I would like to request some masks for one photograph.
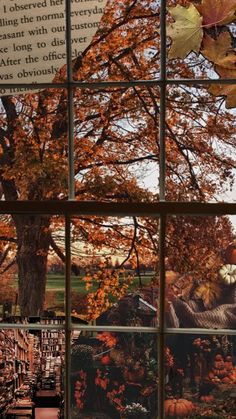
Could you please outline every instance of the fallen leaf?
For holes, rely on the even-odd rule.
[[[209,92],[215,96],[226,96],[226,101],[225,105],[227,109],[235,108],[236,106],[236,85],[232,83],[233,84],[220,84],[212,85],[208,90]],[[219,75],[223,78],[236,78],[236,69],[234,70],[226,69],[216,65],[215,69]]]
[[[223,67],[229,69],[236,69],[236,55],[232,47],[231,42],[232,40],[229,32],[223,32],[215,39],[214,39],[206,34],[203,39],[203,46],[201,51],[204,56],[218,66]]]
[[[205,308],[210,309],[214,306],[214,304],[219,298],[221,294],[221,289],[219,284],[212,282],[207,282],[202,284],[195,290],[194,297],[197,299],[202,299]]]
[[[208,27],[215,26],[219,26],[227,24],[233,21],[236,17],[236,0],[202,0],[202,4],[196,6],[198,10],[203,17],[203,25]]]
[[[202,18],[195,6],[192,4],[187,8],[178,5],[175,7],[169,9],[170,14],[174,18],[175,22],[168,25],[167,28],[167,34],[172,40],[172,44],[169,53],[169,58],[184,58],[192,51],[199,52],[203,36],[202,22]]]

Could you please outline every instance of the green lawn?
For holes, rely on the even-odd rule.
[[[63,303],[64,299],[65,285],[65,280],[64,276],[61,275],[49,274],[47,278],[47,291],[52,291],[56,292],[57,298],[57,300],[59,304]],[[81,276],[73,276],[71,277],[72,281],[72,291],[83,294],[86,294],[87,292],[85,288],[85,284]],[[137,289],[139,286],[139,281],[138,277],[135,277],[133,283],[130,285],[129,290],[130,291]],[[151,276],[143,276],[142,279],[142,283],[144,286],[149,284],[152,278]],[[93,287],[90,288],[90,292],[92,292],[96,290],[96,283],[94,283]]]

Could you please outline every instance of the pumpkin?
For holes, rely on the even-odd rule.
[[[231,383],[232,382],[231,379],[227,376],[223,378],[222,381],[224,384]]]
[[[201,396],[200,399],[202,402],[209,403],[213,402],[214,398],[212,395],[204,395],[206,396]]]
[[[223,361],[223,358],[221,354],[217,354],[215,357],[215,361]]]
[[[225,367],[227,371],[232,371],[233,369],[232,357],[231,356],[227,356],[225,362]]]
[[[188,416],[193,413],[194,407],[194,406],[192,402],[188,400],[184,399],[166,399],[164,403],[165,415],[170,418],[174,418],[179,417],[179,418]]]
[[[211,381],[213,378],[215,378],[215,376],[213,372],[209,372],[208,376]]]
[[[227,248],[225,252],[225,258],[227,263],[232,264],[236,264],[236,243],[231,243]]]
[[[111,360],[109,356],[107,355],[106,355],[101,358],[101,362],[103,365],[107,365],[110,364]]]
[[[234,368],[232,372],[229,376],[230,380],[232,380],[235,384],[236,380],[236,369]]]
[[[236,281],[236,265],[234,264],[225,264],[227,265],[223,265],[219,271],[219,275],[222,281],[227,285],[234,284]]]

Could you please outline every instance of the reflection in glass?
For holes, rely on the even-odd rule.
[[[63,418],[63,394],[64,390],[63,385],[65,344],[64,339],[64,332],[59,330],[22,330],[18,329],[12,330],[6,330],[0,329],[0,416],[9,418],[13,416],[36,417],[40,414],[50,418],[50,414],[58,415],[58,417]],[[53,321],[48,320],[48,324],[54,324]]]
[[[169,335],[166,339],[166,353],[165,357],[166,383],[165,391],[166,395],[165,408],[166,418],[177,418],[181,417],[188,418],[197,418],[208,417],[216,419],[231,419],[235,417],[236,413],[235,394],[236,372],[235,354],[236,344],[236,340],[235,336],[218,335],[183,335]]]
[[[71,297],[72,315],[79,320],[92,321],[96,320],[96,325],[151,326],[156,325],[157,309],[158,283],[158,218],[143,218],[87,217],[72,217],[71,237],[72,243],[72,292]]]
[[[71,365],[72,369],[71,374],[72,418],[83,417],[87,415],[100,415],[105,418],[148,418],[152,419],[156,418],[157,412],[157,340],[156,335],[136,333],[115,333],[101,332],[93,334],[74,332],[72,343]]]
[[[236,302],[235,298],[236,282],[235,270],[236,266],[235,249],[235,216],[228,217],[206,216],[193,217],[189,216],[168,217],[167,228],[166,247],[166,324],[170,327],[192,327],[214,329],[218,328],[225,329],[236,329]]]

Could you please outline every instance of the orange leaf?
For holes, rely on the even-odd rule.
[[[196,7],[200,13],[203,17],[203,25],[208,27],[215,26],[219,26],[227,24],[233,21],[236,17],[236,0],[202,0],[202,3],[200,5],[196,5]]]
[[[232,83],[233,84],[222,84],[212,85],[208,90],[210,93],[216,96],[227,96],[226,101],[226,108],[230,109],[236,107],[236,85]],[[236,78],[236,70],[225,69],[225,68],[218,66],[216,66],[216,70],[219,75],[223,78]]]
[[[215,39],[207,35],[204,36],[202,54],[208,59],[218,66],[230,69],[236,69],[236,55],[233,50],[231,43],[231,37],[229,32],[223,32]]]

